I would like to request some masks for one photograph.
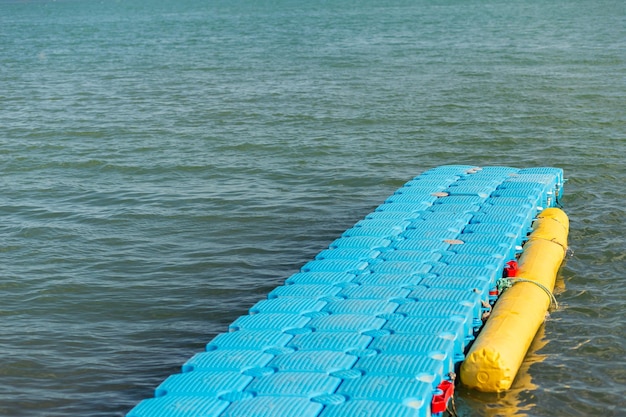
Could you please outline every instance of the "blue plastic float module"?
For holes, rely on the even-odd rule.
[[[538,211],[558,204],[564,181],[561,168],[542,168],[480,167],[458,165],[436,167],[406,183],[371,213],[354,225],[270,294],[229,326],[228,332],[217,336],[200,352],[183,364],[181,374],[172,375],[156,388],[155,397],[140,402],[127,417],[347,417],[355,415],[386,417],[425,417],[441,413],[430,408],[442,381],[450,380],[479,328],[493,289],[507,262],[518,256]]]

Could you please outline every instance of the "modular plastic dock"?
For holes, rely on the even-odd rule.
[[[454,387],[454,376],[493,299],[496,281],[501,277],[507,262],[517,257],[539,210],[557,205],[564,184],[562,169],[550,168],[475,167],[454,165],[434,168],[406,183],[371,213],[354,225],[270,294],[229,326],[229,332],[216,336],[205,348],[185,363],[180,374],[170,376],[156,389],[154,398],[141,401],[127,417],[340,417],[363,416],[392,417],[422,417],[442,415]]]

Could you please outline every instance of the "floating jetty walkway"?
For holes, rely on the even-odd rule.
[[[156,389],[154,398],[141,401],[127,417],[424,417],[442,415],[453,392],[456,373],[498,292],[494,289],[508,261],[518,258],[536,215],[545,208],[557,205],[563,186],[563,170],[555,168],[478,167],[454,165],[434,168],[406,183],[377,208],[345,232],[279,287],[230,325],[227,333],[220,334],[207,344],[206,351],[195,355],[182,366],[182,373],[170,376]]]

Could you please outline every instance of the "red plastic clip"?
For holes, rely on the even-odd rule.
[[[516,277],[518,272],[518,262],[514,260],[507,262],[505,267],[504,268],[504,272],[505,270],[506,277]]]
[[[454,383],[450,381],[444,380],[436,388],[441,391],[441,394],[437,394],[433,396],[431,404],[431,410],[432,414],[442,413],[446,410],[449,399],[453,396],[454,392]]]

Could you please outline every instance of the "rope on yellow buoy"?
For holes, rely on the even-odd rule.
[[[554,305],[554,309],[558,309],[558,302],[552,291],[551,291],[544,285],[537,281],[527,279],[520,277],[509,278],[505,277],[498,280],[497,285],[496,285],[500,294],[505,290],[511,287],[516,283],[527,282],[537,286],[543,290],[550,299],[551,303],[550,305]]]
[[[541,212],[533,226],[533,230],[519,260],[518,274],[521,278],[500,296],[491,313],[484,327],[469,351],[461,367],[460,377],[462,382],[469,387],[486,392],[502,392],[510,388],[537,331],[543,322],[550,306],[555,300],[552,294],[557,273],[567,251],[567,238],[569,230],[569,221],[566,214],[558,208],[550,208]]]

